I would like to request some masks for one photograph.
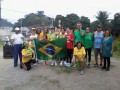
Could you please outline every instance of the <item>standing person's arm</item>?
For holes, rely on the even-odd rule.
[[[80,29],[80,32],[81,36],[84,36],[85,34],[86,33],[81,30],[83,29]]]
[[[102,45],[104,38],[101,40],[100,49],[100,53],[102,53],[102,49],[103,45]]]
[[[69,39],[69,41],[74,41],[74,35],[72,33]]]
[[[14,35],[12,35],[10,41],[12,46],[13,44],[14,46]]]

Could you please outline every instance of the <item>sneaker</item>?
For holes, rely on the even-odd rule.
[[[70,67],[72,65],[69,63],[68,62],[67,67]]]
[[[98,66],[97,62],[95,65],[94,63],[94,67],[98,67]]]
[[[103,66],[102,69],[106,69],[107,68]]]
[[[82,76],[84,74],[83,70],[81,70],[80,73]]]
[[[76,65],[75,63],[73,67],[74,67],[75,69]]]
[[[55,65],[54,64],[54,61],[52,61],[51,66]]]
[[[36,63],[34,63],[34,66],[36,66]]]
[[[64,65],[63,64],[62,60],[60,63],[60,66]]]
[[[66,61],[64,61],[64,65],[66,65]]]
[[[106,67],[105,71],[109,71],[111,69],[107,68]]]
[[[90,68],[90,64],[88,64],[87,67]]]
[[[66,62],[65,66],[68,66],[69,63]]]
[[[55,66],[57,66],[57,62],[55,60]]]
[[[23,69],[23,67],[21,63],[20,65],[20,69]]]
[[[100,64],[100,67],[102,67],[102,64]]]
[[[38,64],[40,63],[38,58],[36,61],[37,65]]]

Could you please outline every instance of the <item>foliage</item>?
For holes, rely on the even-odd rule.
[[[52,18],[45,15],[44,16],[44,11],[39,11],[36,13],[31,13],[27,15],[26,14],[24,18],[21,18],[18,20],[19,21],[14,24],[15,28],[17,25],[17,27],[26,26],[32,26],[36,25],[41,26],[50,26],[52,23]]]
[[[98,26],[100,22],[97,20],[95,22],[94,20],[91,24],[91,27],[90,27],[92,31],[96,31],[97,27]]]
[[[0,40],[0,46],[4,45],[4,41]]]
[[[114,18],[111,22],[112,33],[113,33],[117,38],[120,32],[120,13],[116,13],[114,16]]]
[[[100,11],[96,14],[98,14],[96,17],[101,24],[102,24],[103,30],[106,30],[108,25],[108,19],[109,15],[107,11]]]
[[[5,19],[1,19],[0,22],[0,26],[5,27],[3,26],[7,26],[12,27],[13,25],[13,24]]]
[[[90,19],[87,18],[89,17],[81,16],[80,21],[82,24],[82,28],[85,29],[87,28],[85,27],[90,27]]]
[[[77,22],[81,22],[84,30],[85,28],[90,26],[90,20],[88,19],[89,18],[84,16],[80,17],[76,14],[72,13],[70,14],[69,14],[65,17],[61,15],[57,15],[55,19],[55,24],[56,28],[58,25],[58,21],[61,20],[61,23],[62,27],[67,28],[65,27],[70,27],[71,29],[75,29],[76,27]]]
[[[115,56],[120,56],[120,39],[117,39],[114,43],[114,49],[113,49],[115,54],[117,55]]]

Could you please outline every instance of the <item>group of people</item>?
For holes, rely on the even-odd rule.
[[[113,50],[113,39],[111,36],[109,31],[102,32],[102,27],[98,25],[97,30],[93,33],[92,34],[89,27],[86,27],[86,30],[82,30],[82,25],[81,23],[77,23],[77,26],[75,30],[74,31],[69,28],[64,29],[61,27],[60,26],[57,30],[57,32],[54,27],[50,27],[50,31],[48,34],[48,30],[45,28],[42,32],[40,28],[37,29],[32,27],[31,34],[25,41],[22,34],[20,34],[20,30],[19,28],[15,28],[15,33],[11,38],[12,41],[14,46],[14,67],[16,67],[18,63],[18,56],[19,54],[20,64],[20,68],[26,68],[26,70],[30,70],[31,68],[31,63],[35,64],[40,61],[36,60],[36,51],[34,43],[34,39],[49,41],[55,40],[59,38],[67,38],[66,47],[66,49],[67,57],[63,57],[59,59],[60,61],[60,65],[64,65],[63,64],[68,67],[70,67],[72,64],[72,60],[75,59],[75,64],[78,69],[79,70],[81,75],[84,73],[83,70],[85,66],[90,67],[91,63],[91,55],[92,49],[94,46],[95,61],[94,66],[97,67],[99,66],[98,61],[98,55],[100,55],[100,66],[101,68],[107,70],[105,71],[109,71],[110,67],[110,58],[112,54]],[[57,66],[58,65],[57,60],[52,60],[51,65]],[[44,65],[48,64],[46,63],[48,62],[44,60]],[[89,63],[86,63],[87,62]]]

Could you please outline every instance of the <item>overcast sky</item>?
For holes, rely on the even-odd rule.
[[[98,11],[108,11],[106,12],[110,13],[109,18],[113,18],[115,13],[120,12],[120,0],[2,0],[2,18],[4,18],[14,23],[15,22],[20,18],[22,18],[27,14],[32,13],[36,13],[38,11],[44,11],[45,15],[52,17],[56,17],[56,15],[60,14],[64,16],[68,15],[66,14],[74,13],[78,15],[79,16],[84,16],[88,17],[91,21],[95,20],[95,16],[96,16]]]

